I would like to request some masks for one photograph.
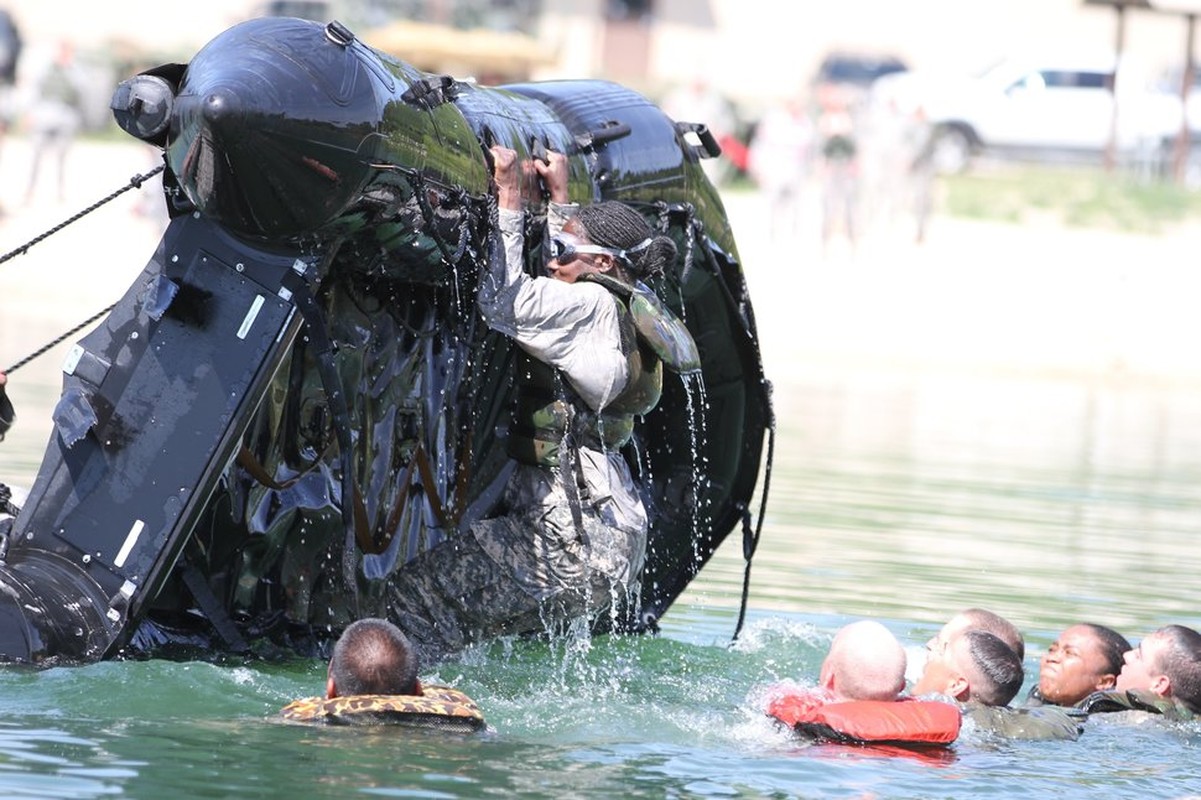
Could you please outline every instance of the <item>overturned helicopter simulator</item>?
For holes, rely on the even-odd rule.
[[[119,85],[112,104],[122,129],[163,149],[170,224],[147,266],[104,321],[72,349],[44,460],[22,509],[0,538],[0,660],[39,663],[111,658],[178,642],[243,652],[260,640],[309,652],[358,616],[387,616],[384,587],[401,564],[444,544],[495,507],[509,470],[504,444],[512,397],[513,343],[485,327],[475,306],[476,283],[496,232],[487,147],[496,142],[533,159],[547,148],[569,154],[573,201],[624,200],[675,240],[682,258],[652,288],[686,323],[701,353],[703,391],[669,380],[657,409],[641,420],[625,455],[640,478],[651,526],[639,605],[603,624],[632,631],[654,624],[736,526],[747,532],[771,410],[750,301],[723,204],[697,163],[716,149],[702,125],[673,122],[643,96],[603,80],[536,82],[488,88],[417,70],[366,46],[341,24],[265,17],[237,25],[212,40],[189,63],[152,69]],[[532,221],[547,201],[531,189]],[[542,258],[532,243],[529,265]]]

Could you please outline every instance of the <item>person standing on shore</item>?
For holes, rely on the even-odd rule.
[[[12,125],[14,117],[14,92],[18,67],[23,45],[22,38],[10,11],[0,9],[0,143],[2,143]],[[0,215],[4,210],[0,209]]]
[[[803,219],[802,203],[812,161],[815,132],[804,101],[800,95],[796,95],[780,106],[768,110],[760,120],[750,144],[748,167],[751,175],[769,203],[770,213],[770,234],[774,242],[786,243],[794,240],[802,233]]]
[[[66,158],[82,125],[81,94],[76,73],[74,47],[69,41],[64,40],[59,43],[55,58],[37,83],[37,95],[28,113],[27,123],[32,142],[33,151],[29,177],[25,195],[26,205],[32,201],[38,183],[42,160],[48,155],[55,159],[57,170],[57,200],[64,201],[66,193]]]

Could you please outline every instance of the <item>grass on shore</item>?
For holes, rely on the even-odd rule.
[[[1120,171],[1108,172],[1100,168],[1050,165],[998,165],[993,167],[974,169],[964,174],[943,177],[942,211],[952,216],[1020,223],[1035,218],[1047,218],[1074,227],[1097,227],[1156,235],[1179,225],[1201,221],[1201,193],[1160,178],[1141,178]]]

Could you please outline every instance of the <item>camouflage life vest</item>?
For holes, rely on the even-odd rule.
[[[599,413],[585,407],[554,368],[524,353],[519,354],[515,423],[508,440],[508,454],[517,461],[530,465],[551,467],[559,465],[559,448],[570,425],[580,444],[599,450],[614,450],[623,446],[632,438],[635,418],[649,413],[658,403],[662,393],[664,367],[683,375],[699,371],[700,359],[696,345],[685,324],[668,309],[650,288],[639,282],[632,285],[603,274],[592,273],[581,278],[600,284],[617,298],[622,351],[627,360],[629,377],[621,393]]]
[[[294,701],[281,709],[280,716],[289,721],[343,725],[390,724],[458,730],[466,732],[482,729],[486,725],[482,713],[473,700],[456,689],[440,686],[426,686],[422,695],[362,695],[339,697],[328,699],[316,697]]]

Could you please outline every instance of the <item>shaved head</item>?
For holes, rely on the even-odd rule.
[[[1011,648],[1018,657],[1019,661],[1024,660],[1025,652],[1024,638],[1016,626],[1002,616],[982,608],[970,608],[956,614],[943,628],[940,635],[944,641],[949,642],[965,630],[979,630],[991,633]]]
[[[844,626],[835,636],[821,670],[821,684],[840,700],[894,700],[904,688],[907,661],[904,649],[894,635],[878,622],[863,620]]]

